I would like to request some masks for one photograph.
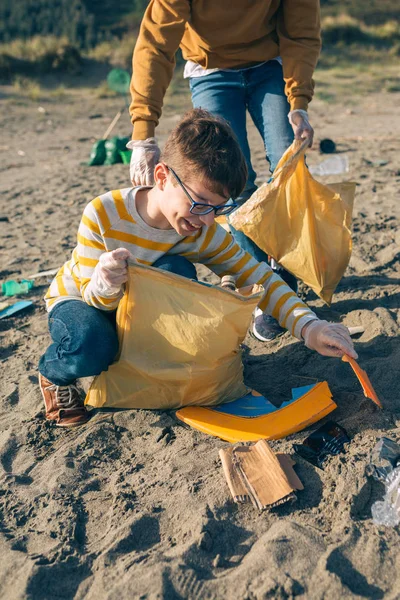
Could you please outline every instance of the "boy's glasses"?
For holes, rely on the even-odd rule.
[[[193,199],[182,182],[178,176],[172,168],[166,165],[168,169],[171,173],[190,201],[191,205],[190,211],[192,214],[203,215],[208,214],[214,211],[216,216],[227,215],[231,213],[235,208],[239,205],[230,199],[229,204],[225,204],[216,206],[204,203],[200,203],[194,200]]]

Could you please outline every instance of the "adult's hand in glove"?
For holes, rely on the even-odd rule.
[[[154,169],[160,158],[160,150],[155,139],[156,138],[148,138],[145,140],[132,140],[127,143],[126,147],[132,150],[130,165],[130,178],[133,186],[141,185],[150,186],[154,185]]]
[[[316,351],[323,356],[328,356],[341,357],[345,354],[356,359],[359,357],[355,351],[348,329],[342,324],[329,323],[323,320],[313,320],[305,325],[302,330],[302,336],[307,347]]]
[[[105,296],[110,296],[117,295],[121,290],[122,285],[128,280],[128,259],[135,260],[131,253],[126,248],[119,248],[110,252],[106,252],[102,254],[94,270],[91,280],[92,286],[98,294]]]
[[[308,115],[307,111],[301,109],[297,109],[289,112],[288,117],[289,121],[292,126],[296,140],[308,140],[310,149],[312,147],[314,131],[310,124],[308,119]]]

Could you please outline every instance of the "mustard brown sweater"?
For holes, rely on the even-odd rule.
[[[321,49],[319,0],[151,0],[143,18],[133,57],[133,74],[131,84],[132,101],[130,111],[134,127],[133,138],[137,140],[153,137],[161,114],[164,96],[171,80],[175,64],[175,54],[180,46],[184,58],[197,63],[204,68],[237,69],[250,67],[281,55],[285,82],[285,90],[291,109],[306,109],[313,95],[314,83],[312,77]]]

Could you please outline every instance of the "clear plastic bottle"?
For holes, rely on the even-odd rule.
[[[2,293],[6,296],[13,296],[27,293],[33,288],[34,284],[34,280],[27,280],[23,279],[20,283],[14,280],[7,281],[2,284]]]
[[[221,279],[221,287],[230,291],[236,292],[236,278],[232,275],[224,275]]]

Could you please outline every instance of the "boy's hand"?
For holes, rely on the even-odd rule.
[[[304,326],[301,333],[306,346],[311,349],[315,350],[323,356],[330,356],[341,357],[345,354],[357,360],[358,356],[355,350],[348,330],[344,325],[332,323],[322,320],[313,320]]]
[[[308,115],[307,111],[301,109],[297,109],[289,112],[288,117],[289,121],[292,126],[296,140],[308,140],[310,149],[312,147],[313,141],[314,131],[308,120]]]
[[[100,294],[113,295],[119,293],[121,286],[128,280],[128,259],[135,260],[131,253],[126,248],[118,248],[118,249],[108,252],[102,254],[92,276],[93,283]]]
[[[130,178],[133,186],[141,185],[150,186],[154,186],[154,169],[160,158],[160,151],[155,138],[147,138],[149,139],[135,141],[134,139],[127,143],[126,147],[132,150],[132,153],[130,163]]]

